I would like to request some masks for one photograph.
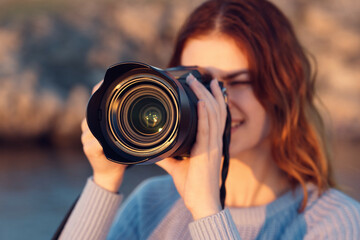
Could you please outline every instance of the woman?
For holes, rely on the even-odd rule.
[[[107,236],[111,239],[319,239],[360,239],[360,204],[333,188],[325,142],[323,138],[321,118],[313,103],[314,94],[314,82],[309,62],[288,21],[274,5],[264,0],[212,0],[204,3],[191,14],[178,36],[169,66],[186,65],[196,65],[208,68],[215,78],[211,84],[212,95],[190,74],[186,81],[198,97],[198,129],[196,141],[191,151],[190,159],[182,161],[165,159],[157,163],[171,175],[147,180],[133,193],[115,216],[122,197],[117,192],[122,182],[125,166],[113,163],[106,159],[99,144],[90,132],[85,121],[82,125],[84,151],[92,166],[94,174],[89,180],[61,236],[64,239],[102,239]],[[220,209],[219,184],[221,166],[222,138],[226,115],[226,106],[217,82],[222,80],[228,92],[228,103],[232,118],[229,173],[226,184],[227,193],[224,210]]]

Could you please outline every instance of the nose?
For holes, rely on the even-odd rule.
[[[226,89],[224,89],[225,91],[227,104],[229,107],[230,109],[233,105],[233,101],[234,101],[232,92],[230,86],[227,85],[226,82],[221,82],[223,83],[223,87]]]
[[[231,97],[228,93],[228,97],[226,98],[228,98],[227,102],[228,108],[229,106],[230,111],[233,110],[234,106],[234,101],[232,97],[231,99]]]

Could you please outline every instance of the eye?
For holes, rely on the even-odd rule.
[[[239,90],[245,89],[249,87],[250,85],[251,87],[252,82],[248,80],[234,80],[236,81],[232,81],[228,82],[228,86],[234,89]]]
[[[251,81],[247,80],[248,81],[244,81],[238,80],[240,81],[233,81],[229,82],[230,87],[231,86],[244,85],[251,85],[252,83]]]
[[[228,87],[229,87],[236,90],[240,90],[248,88],[252,83],[248,70],[244,69],[238,71],[222,76],[222,79]]]

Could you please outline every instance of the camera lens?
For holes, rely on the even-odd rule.
[[[122,80],[122,84],[115,86],[109,96],[107,104],[107,128],[113,146],[135,156],[142,156],[159,153],[171,144],[175,137],[178,127],[178,106],[176,93],[172,91],[165,81],[160,81],[157,76],[149,75],[133,75],[128,79]]]
[[[156,162],[168,157],[184,158],[189,156],[191,148],[195,142],[197,130],[197,98],[195,94],[186,83],[186,79],[189,73],[193,74],[210,92],[210,81],[213,77],[206,70],[198,67],[188,67],[180,66],[163,70],[144,63],[134,62],[125,62],[110,67],[106,72],[103,83],[90,99],[87,108],[87,120],[90,130],[102,146],[106,157],[115,162],[126,164],[148,164]]]
[[[150,96],[145,96],[147,97],[140,98],[134,103],[130,107],[129,120],[136,131],[140,134],[148,135],[155,134],[161,132],[165,124],[167,119],[167,115],[166,110],[163,104],[158,100]]]

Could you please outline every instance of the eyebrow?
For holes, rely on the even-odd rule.
[[[239,76],[240,75],[249,74],[249,71],[245,69],[242,69],[244,70],[240,70],[229,74],[226,74],[223,76],[221,78],[226,81],[226,80],[230,80],[234,78]]]

